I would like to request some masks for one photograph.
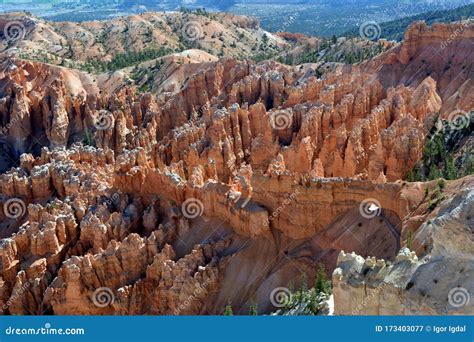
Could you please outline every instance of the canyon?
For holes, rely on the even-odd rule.
[[[68,67],[26,60],[6,49],[0,64],[0,192],[0,302],[4,314],[121,314],[222,314],[228,304],[235,314],[246,314],[255,303],[261,315],[276,311],[270,294],[277,287],[300,287],[303,274],[312,285],[321,264],[333,282],[334,314],[474,314],[473,302],[454,307],[448,300],[450,289],[461,288],[473,294],[474,220],[472,216],[474,178],[471,174],[455,180],[407,181],[408,175],[421,159],[433,128],[471,129],[462,140],[463,147],[472,144],[474,25],[470,22],[427,25],[418,21],[407,30],[404,40],[372,59],[354,65],[335,63],[319,78],[313,64],[290,66],[271,60],[258,63],[234,56],[174,64],[155,92],[138,92],[136,86],[111,86],[113,80]],[[21,41],[26,46],[43,43],[43,39]],[[255,23],[233,21],[235,25],[258,27]],[[74,33],[83,29],[58,23]]]

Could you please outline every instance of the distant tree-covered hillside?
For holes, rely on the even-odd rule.
[[[429,25],[430,25],[436,22],[452,22],[470,18],[474,18],[474,4],[471,4],[453,9],[447,10],[432,11],[387,22],[379,23],[381,33],[380,34],[380,38],[399,41],[403,39],[403,35],[408,26],[415,21],[423,20]],[[341,35],[342,36],[352,37],[359,35],[359,28],[355,28]]]

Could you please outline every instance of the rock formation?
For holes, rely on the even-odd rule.
[[[338,258],[338,265],[333,274],[335,306],[335,314],[402,315],[426,314],[430,315],[461,314],[469,315],[474,313],[474,304],[471,297],[474,287],[472,280],[474,276],[473,259],[473,231],[474,223],[472,219],[474,190],[471,183],[470,189],[461,192],[441,207],[433,218],[422,225],[414,238],[414,242],[422,259],[418,258],[415,252],[406,248],[400,251],[393,263],[388,263],[384,260],[371,257],[365,259],[353,253],[349,254],[341,252]]]
[[[269,295],[275,287],[286,286],[303,273],[313,280],[320,262],[333,272],[336,313],[429,313],[450,312],[473,313],[468,305],[457,311],[445,308],[444,291],[457,280],[462,288],[473,277],[469,262],[474,250],[459,243],[473,222],[466,214],[472,210],[472,200],[464,193],[452,199],[446,210],[459,209],[461,227],[447,219],[441,230],[437,225],[447,213],[434,207],[467,186],[472,186],[473,176],[449,182],[434,195],[435,182],[405,182],[405,177],[422,156],[427,137],[439,116],[450,121],[453,108],[462,112],[473,110],[473,67],[460,61],[473,60],[471,47],[474,25],[467,25],[456,37],[451,38],[457,24],[428,27],[418,24],[408,29],[406,41],[372,60],[358,65],[338,67],[319,78],[305,68],[287,66],[273,61],[258,63],[225,58],[191,67],[181,85],[167,92],[139,94],[133,87],[124,87],[113,93],[102,92],[100,80],[77,70],[8,57],[0,63],[0,124],[7,133],[0,137],[1,241],[0,299],[5,314],[219,314],[230,301],[236,313],[245,314],[254,302],[261,313],[273,310]],[[440,273],[440,287],[431,295],[419,283],[432,278],[430,269],[440,262],[457,267]],[[367,288],[376,289],[382,283],[376,303],[357,308]],[[413,235],[418,255],[398,249]],[[426,55],[435,47],[450,39],[440,53],[446,58]],[[413,72],[421,63],[429,72]]]

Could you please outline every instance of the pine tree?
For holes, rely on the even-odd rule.
[[[437,184],[440,191],[442,192],[446,185],[446,181],[443,179],[439,179],[438,183]]]
[[[85,145],[92,146],[93,146],[92,139],[87,128],[86,127],[85,132],[84,141],[83,141]]]
[[[233,314],[232,305],[231,307],[230,301],[225,307],[224,311],[224,315],[228,316],[232,316]]]
[[[262,42],[260,48],[260,49],[265,50],[267,49],[269,40],[267,35],[266,34],[265,32],[262,36]]]
[[[310,314],[315,315],[318,313],[320,306],[320,300],[318,291],[314,288],[313,287],[310,291],[309,289],[309,295],[307,300],[308,302],[307,307],[309,311]]]
[[[431,164],[429,172],[428,177],[429,180],[433,180],[439,178],[441,176],[440,172],[435,164]]]
[[[74,57],[74,52],[71,45],[69,45],[68,48],[68,58],[73,59]]]
[[[296,303],[303,303],[305,295],[308,289],[307,282],[307,277],[305,273],[303,273],[301,274],[300,283],[300,290],[293,294],[293,298],[294,298]]]
[[[415,176],[413,170],[410,170],[407,175],[406,177],[407,181],[412,182],[416,181],[415,180]]]
[[[445,178],[449,180],[453,180],[457,178],[457,171],[455,166],[453,157],[452,156],[448,156],[445,162],[445,165],[443,174]]]
[[[256,303],[252,303],[250,306],[249,311],[249,315],[253,316],[257,316],[258,314],[258,310],[257,305]]]
[[[307,278],[306,273],[302,273],[300,278],[301,286],[301,291],[306,291],[308,289],[307,282]]]
[[[330,283],[327,279],[325,268],[322,264],[320,264],[317,276],[315,283],[315,287],[317,294],[321,293],[330,294],[331,292],[331,288]]]

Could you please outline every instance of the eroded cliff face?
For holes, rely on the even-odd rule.
[[[1,194],[1,292],[4,314],[217,314],[231,301],[235,313],[247,313],[250,305],[257,302],[260,313],[273,310],[270,294],[274,288],[298,281],[302,273],[314,280],[319,262],[334,271],[340,250],[400,263],[399,248],[413,234],[424,231],[430,214],[431,183],[410,183],[402,181],[422,155],[425,140],[439,113],[449,119],[451,107],[464,112],[472,109],[472,67],[452,62],[449,71],[445,69],[446,61],[433,57],[425,61],[432,71],[429,75],[411,73],[411,68],[432,45],[448,40],[451,31],[440,26],[432,27],[428,44],[415,38],[427,34],[412,28],[405,43],[361,66],[339,68],[319,79],[308,69],[267,62],[256,65],[249,62],[223,59],[194,70],[178,92],[163,94],[137,94],[127,87],[111,96],[100,91],[100,85],[88,75],[68,69],[14,59],[4,60],[0,66],[0,115],[5,134],[0,138]],[[343,264],[365,262],[347,255],[338,259],[343,275],[334,280],[336,304],[344,302],[347,287]],[[474,26],[470,25],[444,48],[451,56],[467,40],[471,45]],[[465,81],[456,92],[447,80],[456,70]],[[422,265],[410,255],[409,259],[414,270]],[[448,182],[447,189],[454,192],[460,184]],[[435,242],[433,249],[446,254]],[[354,298],[361,298],[356,285]],[[425,311],[425,305],[410,312]]]
[[[474,189],[471,181],[469,187],[456,195],[442,206],[432,218],[421,226],[414,238],[414,247],[423,258],[419,259],[416,252],[405,248],[398,255],[393,263],[387,263],[384,259],[369,258],[365,259],[355,254],[340,253],[337,267],[333,274],[335,314],[400,315],[426,314],[430,315],[451,314],[474,314],[474,305],[471,296],[474,290],[473,246],[474,224],[472,216],[474,209]]]
[[[473,83],[472,70],[469,66],[469,61],[473,59],[474,53],[470,45],[474,39],[474,32],[472,28],[472,19],[463,22],[452,24],[435,23],[430,27],[423,22],[419,22],[410,26],[405,33],[403,44],[392,50],[388,57],[389,63],[380,64],[376,61],[367,63],[367,67],[376,69],[381,83],[388,87],[403,84],[409,86],[417,86],[424,78],[429,76],[436,80],[438,94],[442,100],[442,107],[440,113],[443,118],[447,118],[452,111],[460,109],[472,109],[472,93]]]

